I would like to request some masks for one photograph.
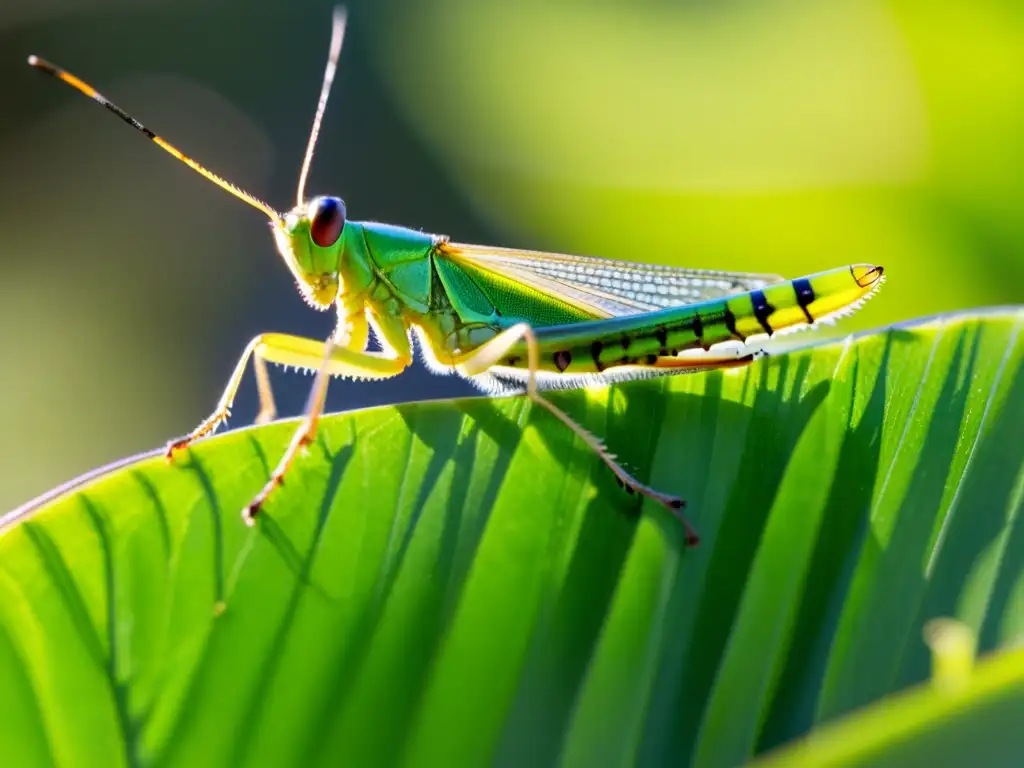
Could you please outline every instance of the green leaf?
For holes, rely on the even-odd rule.
[[[977,633],[982,652],[1010,643],[1024,630],[1024,449],[1024,309],[938,319],[767,358],[744,370],[658,379],[552,396],[656,487],[684,493],[703,544],[687,551],[679,523],[664,510],[622,494],[605,468],[559,423],[521,398],[475,399],[374,409],[326,418],[314,447],[267,506],[255,530],[242,525],[238,512],[262,485],[291,437],[295,421],[236,431],[199,443],[174,467],[155,455],[125,462],[14,512],[0,525],[0,754],[19,764],[106,765],[280,764],[617,765],[664,762],[731,766],[806,733],[816,725],[928,677],[928,657],[920,629],[932,616],[957,616]]]
[[[1000,652],[980,663],[975,672],[947,685],[920,685],[906,693],[891,696],[875,705],[813,731],[810,736],[769,754],[755,764],[760,768],[841,765],[853,766],[962,765],[1018,765],[1024,743],[1019,727],[1024,715],[1024,649]]]

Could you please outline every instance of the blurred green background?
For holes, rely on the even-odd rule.
[[[840,330],[859,329],[939,311],[1024,300],[1024,8],[1019,2],[747,0],[724,2],[482,2],[478,0],[352,2],[349,31],[308,191],[343,195],[352,218],[390,221],[463,240],[693,266],[803,274],[855,261],[882,262],[890,278],[882,295]],[[330,3],[55,0],[31,3],[0,4],[0,175],[0,456],[3,462],[0,509],[8,508],[90,467],[158,445],[189,429],[211,410],[243,346],[257,332],[275,330],[326,338],[332,317],[307,310],[277,257],[262,216],[196,176],[82,97],[24,65],[29,52],[45,56],[80,75],[188,153],[281,209],[290,205],[330,37]],[[471,391],[463,383],[416,370],[385,384],[335,383],[328,406],[335,409]],[[283,415],[300,411],[310,379],[272,372]],[[254,386],[247,376],[232,424],[247,424],[255,412]]]

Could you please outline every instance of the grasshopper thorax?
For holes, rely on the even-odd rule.
[[[304,298],[313,308],[328,309],[337,298],[341,287],[339,274],[344,248],[343,234],[346,220],[346,209],[343,201],[338,197],[320,196],[292,209],[274,227],[275,238],[279,252],[293,274]]]

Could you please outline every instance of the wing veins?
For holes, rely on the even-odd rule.
[[[619,316],[699,302],[756,289],[784,279],[776,275],[768,274],[692,269],[613,260],[604,258],[444,242],[439,248],[442,254],[457,261],[463,260],[477,267],[525,284],[546,293],[554,293],[598,316]]]

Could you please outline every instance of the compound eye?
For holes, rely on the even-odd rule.
[[[345,205],[341,199],[333,197],[320,197],[313,200],[309,205],[310,236],[313,242],[318,246],[325,248],[333,246],[339,239],[344,228],[346,217]]]

